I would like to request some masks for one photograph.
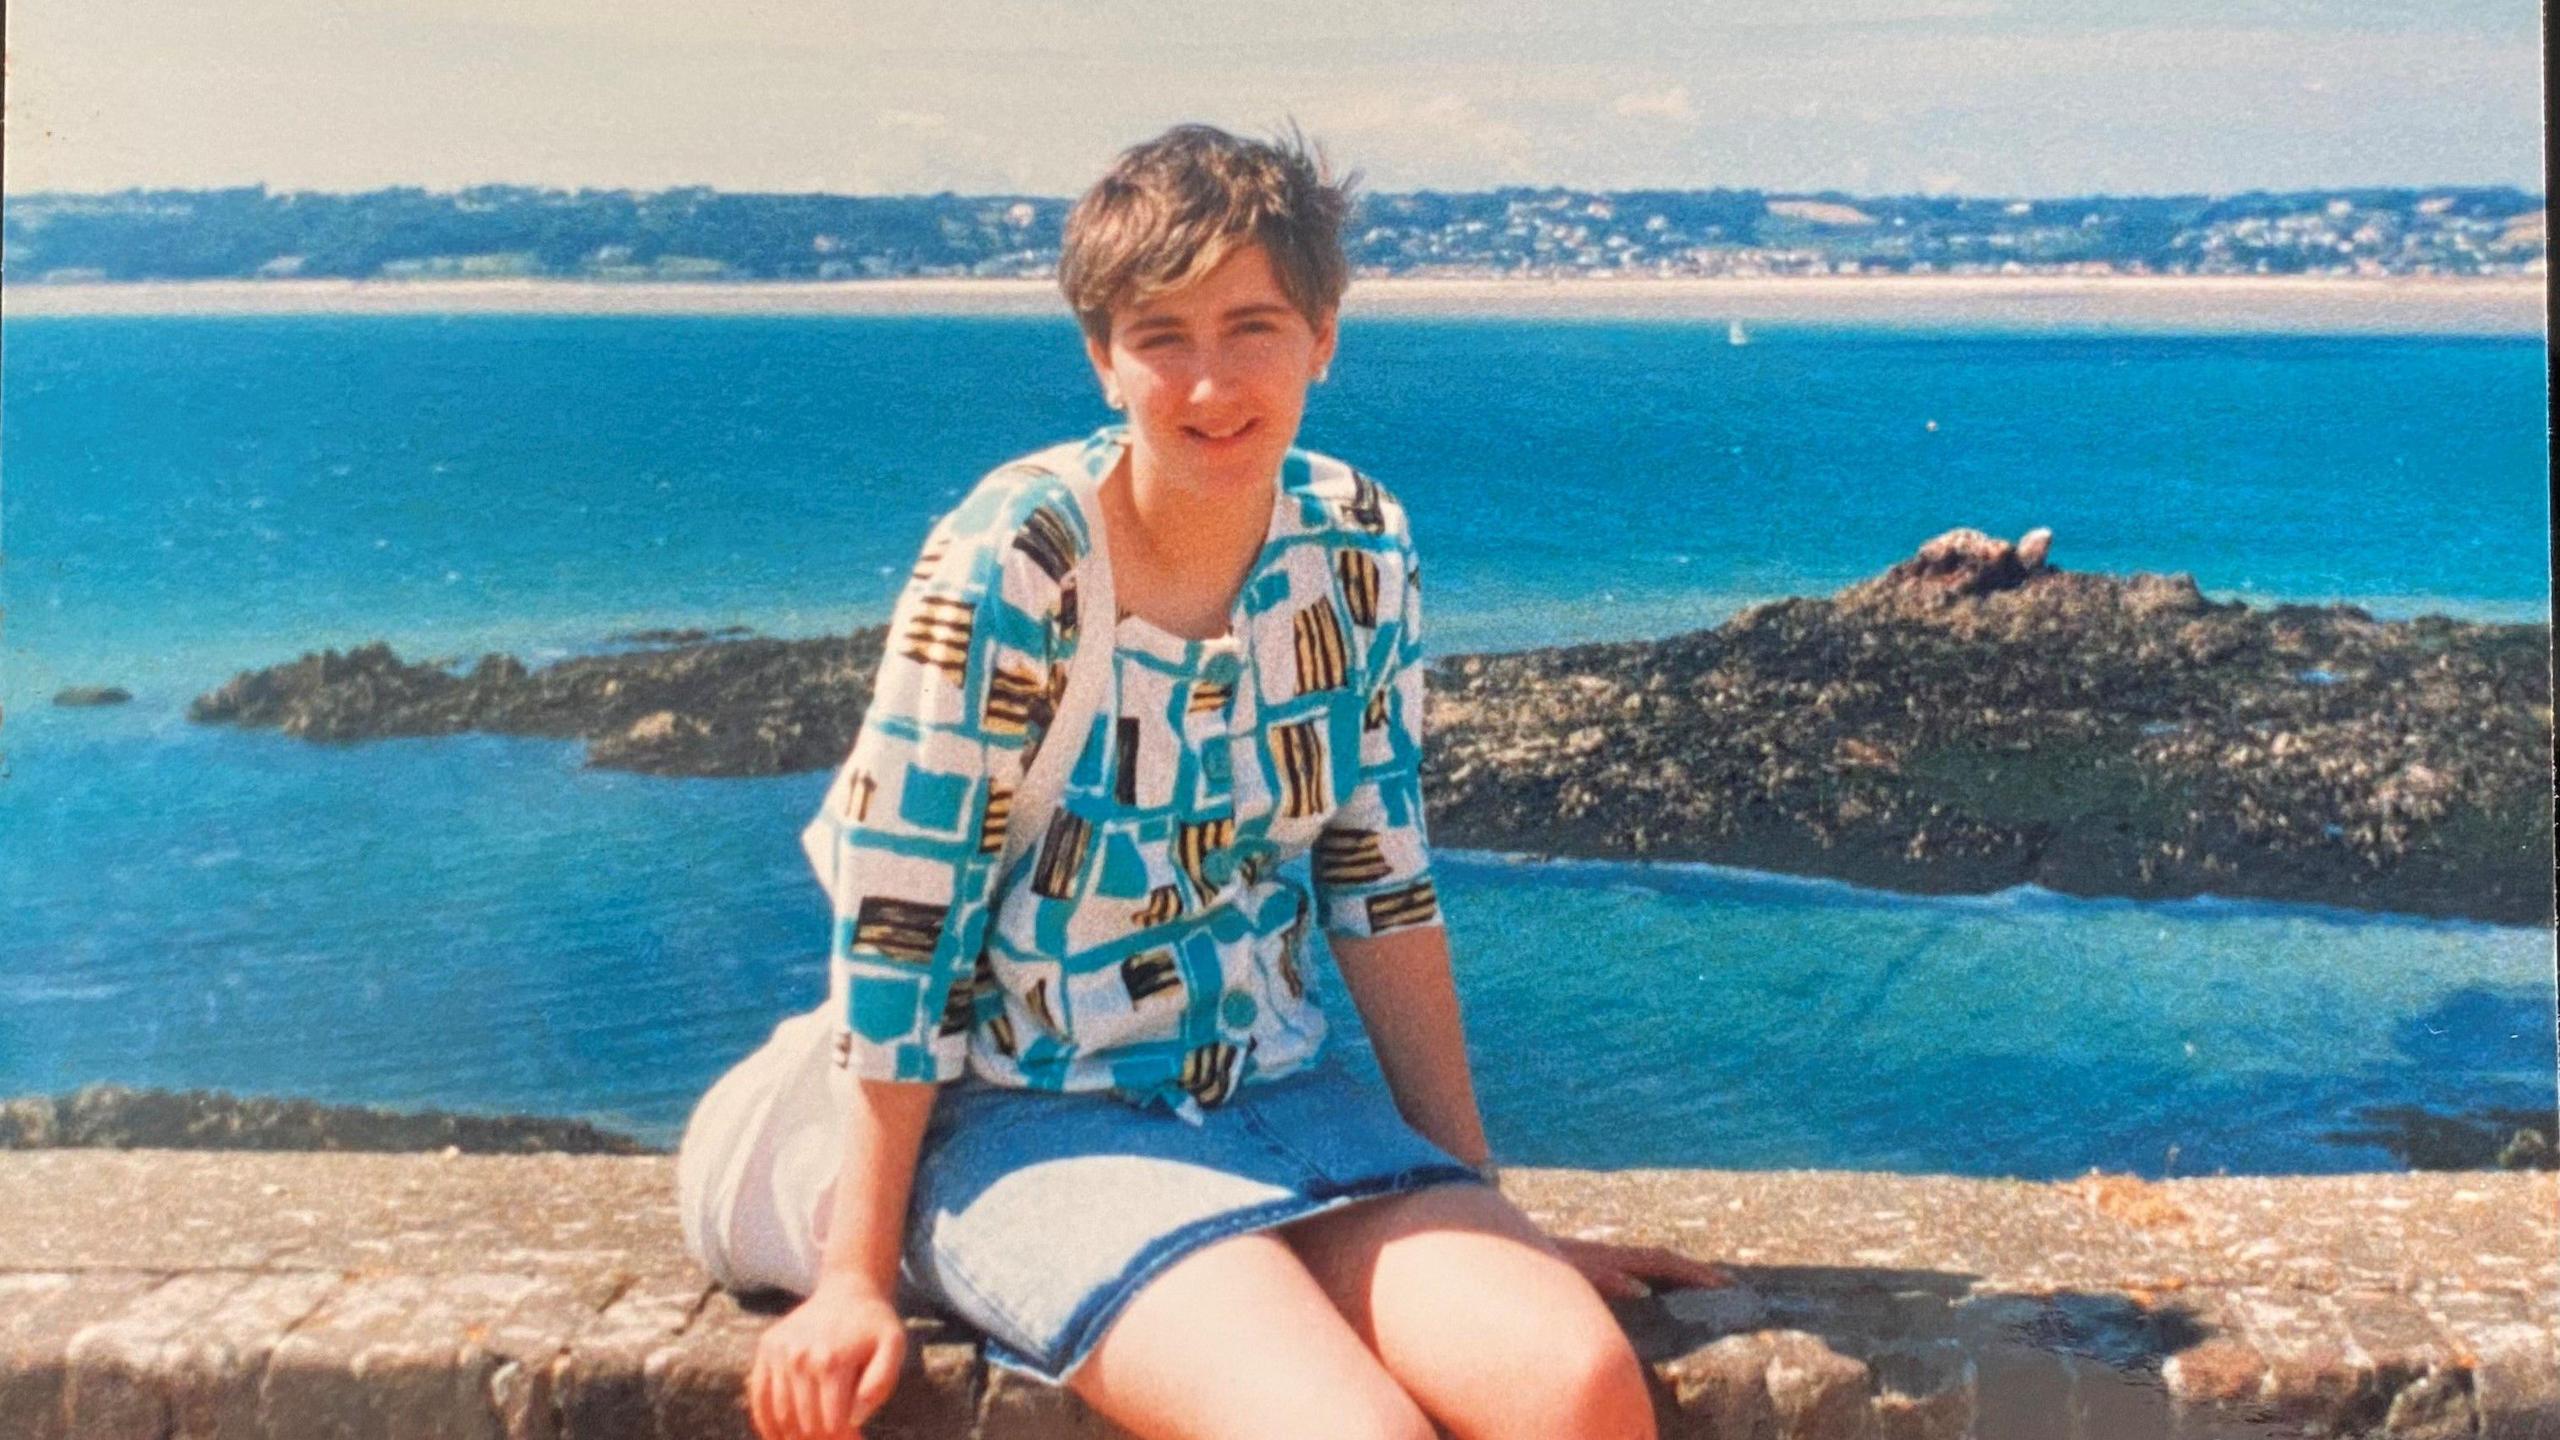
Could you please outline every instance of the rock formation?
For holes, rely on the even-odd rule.
[[[484,1116],[435,1111],[397,1112],[361,1106],[319,1104],[308,1100],[234,1096],[223,1091],[174,1091],[96,1083],[59,1097],[31,1096],[0,1101],[0,1150],[70,1148],[367,1151],[376,1152],[454,1151],[484,1154],[540,1152],[627,1155],[653,1153],[636,1141],[578,1120],[528,1116]]]
[[[71,686],[59,690],[51,699],[56,707],[94,707],[120,705],[130,702],[132,697],[129,691],[117,686]]]
[[[2029,882],[2081,895],[2177,896],[2208,892],[2533,924],[2552,918],[2550,627],[2425,619],[2384,623],[2355,608],[2214,604],[2187,575],[2098,576],[2053,568],[2047,530],[2010,543],[1961,529],[1839,596],[1758,606],[1719,628],[1652,640],[1449,658],[1433,666],[1426,784],[1435,838],[1444,844],[1537,854],[1709,861],[1918,891],[1981,892]],[[849,749],[882,646],[876,628],[845,639],[721,641],[572,659],[533,672],[499,655],[464,673],[401,662],[381,644],[243,675],[195,704],[191,715],[328,740],[478,730],[587,739],[590,764],[665,774],[750,775],[828,768]]]

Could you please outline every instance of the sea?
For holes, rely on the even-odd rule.
[[[668,779],[585,769],[577,744],[473,735],[327,746],[188,722],[187,701],[243,669],[381,639],[418,660],[505,651],[536,663],[600,649],[635,628],[736,625],[796,637],[880,622],[928,524],[992,464],[1106,422],[1069,321],[1045,318],[417,315],[25,318],[0,336],[0,1097],[108,1081],[409,1107],[579,1116],[667,1145],[710,1080],[823,991],[825,907],[795,843],[828,778]],[[1721,324],[1452,318],[1354,321],[1302,439],[1382,478],[1414,515],[1437,653],[1675,634],[1870,576],[1943,529],[2054,530],[2053,562],[2076,570],[2190,572],[2212,596],[2521,623],[2551,616],[2545,351],[2538,338],[2342,336],[1762,325],[1740,339]],[[2312,1173],[2394,1168],[2365,1122],[2378,1109],[2551,1108],[2555,1088],[2551,930],[2224,900],[2085,901],[2034,890],[1930,899],[1709,866],[1540,860],[1454,850],[1438,858],[1476,1076],[1497,1151],[1517,1165],[1854,1168],[1981,1175]],[[1337,976],[1318,970],[1345,1064],[1375,1069]],[[121,685],[128,705],[55,708],[68,685]]]

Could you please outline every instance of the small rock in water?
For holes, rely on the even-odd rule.
[[[73,686],[62,689],[54,695],[52,703],[60,707],[92,707],[117,705],[127,703],[132,699],[130,692],[118,686]]]
[[[2014,544],[1970,528],[1957,528],[1943,533],[1923,544],[1913,557],[1890,568],[1877,584],[1917,589],[1933,589],[1957,595],[1981,595],[2016,587],[2042,568],[2052,540],[2052,531],[2039,527]]]

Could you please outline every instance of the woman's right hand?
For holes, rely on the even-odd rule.
[[[908,1341],[904,1323],[891,1301],[852,1280],[829,1280],[762,1335],[745,1387],[755,1431],[766,1440],[858,1440],[860,1426],[888,1400],[902,1371]]]

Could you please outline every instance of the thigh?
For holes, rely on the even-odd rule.
[[[1403,1389],[1458,1436],[1650,1434],[1650,1409],[1641,1368],[1607,1304],[1526,1216],[1491,1188],[1453,1184],[1390,1197],[1299,1221],[1282,1231],[1330,1299]]]
[[[1175,1437],[1344,1436],[1375,1440],[1427,1440],[1430,1424],[1348,1324],[1287,1243],[1269,1231],[1228,1238],[1186,1257],[1148,1281],[1130,1301],[1066,1384],[1091,1407],[1145,1440]]]

